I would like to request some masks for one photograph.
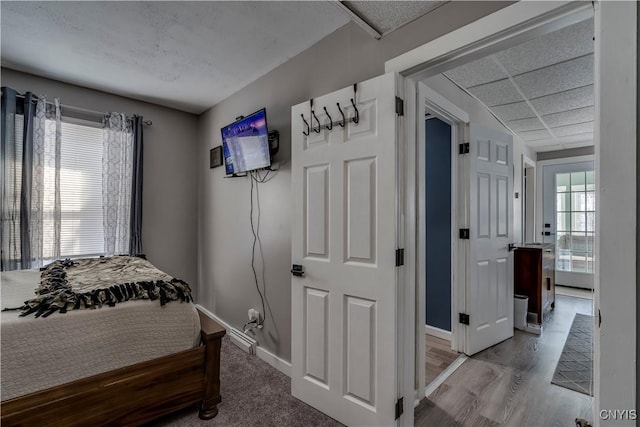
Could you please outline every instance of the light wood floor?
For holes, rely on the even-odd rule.
[[[591,290],[556,285],[555,289],[556,295],[562,295],[581,298],[593,299],[593,291]]]
[[[425,338],[426,348],[425,368],[426,385],[430,383],[454,361],[458,357],[458,353],[451,350],[451,345],[450,341],[446,340],[426,334],[426,340]]]
[[[591,419],[592,398],[583,394],[557,386],[550,383],[558,360],[561,353],[575,313],[592,314],[592,300],[557,295],[555,309],[545,322],[543,333],[539,336],[516,330],[514,337],[480,353],[465,361],[428,399],[424,399],[415,411],[415,426],[461,427],[465,426],[562,427],[573,426],[575,417]]]

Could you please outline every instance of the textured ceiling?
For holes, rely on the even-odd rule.
[[[424,0],[420,1],[342,1],[340,2],[352,11],[383,36],[420,17],[447,2],[445,1]]]
[[[593,90],[594,71],[593,54],[593,20],[590,19],[548,34],[498,53],[464,65],[444,73],[447,77],[481,101],[516,134],[536,151],[546,151],[579,147],[593,144],[594,95]]]
[[[17,2],[1,1],[1,61],[6,67],[195,113],[200,113],[280,65],[348,22],[349,18],[328,2],[177,2]]]

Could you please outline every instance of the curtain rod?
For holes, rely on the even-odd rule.
[[[69,109],[88,113],[103,116],[109,114],[109,113],[78,107],[64,104],[60,104],[61,107]],[[153,121],[147,120],[143,120],[143,124],[147,126],[151,126]],[[21,94],[17,94],[18,97],[24,98],[26,96]],[[47,104],[53,105],[52,101],[46,101]],[[36,100],[41,98],[36,95],[33,95]]]

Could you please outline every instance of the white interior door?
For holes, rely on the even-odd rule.
[[[398,397],[397,315],[398,287],[396,283],[395,251],[397,238],[396,199],[396,141],[397,117],[395,113],[396,75],[390,73],[358,84],[356,97],[352,86],[320,97],[292,108],[292,170],[293,196],[292,263],[304,267],[304,276],[292,276],[292,395],[347,425],[395,425],[395,402]],[[360,121],[356,124],[352,120],[356,112],[350,102],[355,97]],[[342,118],[338,103],[347,118],[345,126],[341,127]],[[333,130],[328,129],[329,120],[325,106],[333,122]],[[308,137],[302,133],[308,131],[301,114],[310,126]]]
[[[467,255],[466,288],[466,312],[469,316],[469,325],[465,327],[466,331],[465,354],[472,355],[513,336],[513,257],[507,246],[513,241],[513,149],[512,136],[507,133],[483,127],[472,123],[469,128],[470,144],[468,157],[469,183],[469,243]]]

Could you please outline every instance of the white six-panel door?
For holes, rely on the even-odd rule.
[[[469,249],[467,253],[467,266],[466,313],[470,318],[466,331],[465,353],[472,355],[513,336],[513,256],[507,247],[513,240],[513,150],[512,135],[471,123],[469,130],[470,135],[469,164],[469,218],[470,230]]]
[[[396,246],[396,118],[395,110],[396,76],[390,73],[358,84],[355,98],[352,86],[314,99],[312,108],[309,101],[292,107],[292,174],[293,190],[292,263],[304,266],[304,276],[292,276],[292,395],[347,425],[393,425],[398,388],[396,345],[396,314],[397,292],[394,255]],[[355,114],[350,99],[354,97],[360,118],[357,124],[350,120]],[[338,124],[342,119],[338,102],[347,119],[344,128]],[[310,126],[310,135],[302,135],[307,129],[301,114]],[[330,123],[325,106],[333,123],[333,130],[326,128]]]

